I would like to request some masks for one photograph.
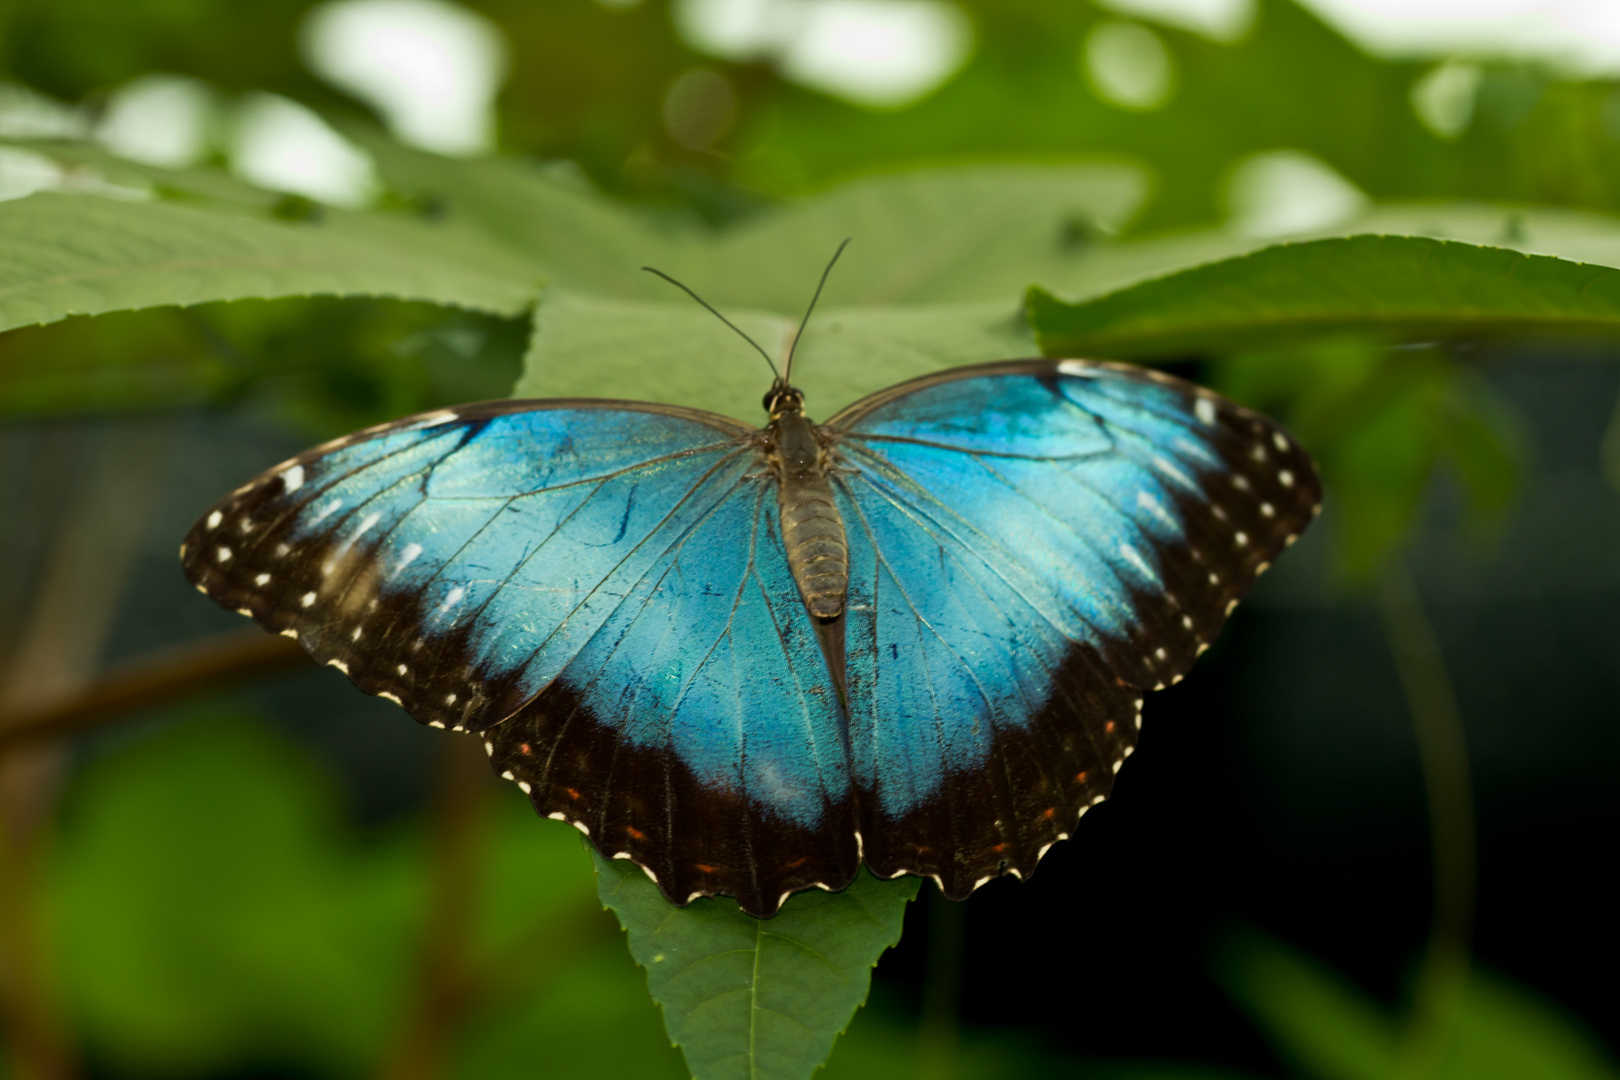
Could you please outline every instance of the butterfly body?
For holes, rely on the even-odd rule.
[[[803,415],[802,399],[795,390],[770,398],[782,410],[774,414],[767,430],[766,456],[777,487],[777,499],[789,565],[810,615],[820,619],[831,619],[842,613],[848,580],[848,545],[833,486],[828,476],[828,451],[814,424]]]
[[[480,733],[497,773],[520,784],[540,813],[575,824],[604,855],[637,861],[675,903],[722,892],[765,917],[796,889],[847,885],[863,861],[878,875],[927,874],[958,898],[1004,871],[1024,876],[1111,789],[1114,773],[1135,746],[1144,694],[1177,680],[1213,639],[1237,598],[1313,518],[1321,495],[1311,459],[1275,424],[1195,385],[1124,364],[1033,359],[945,371],[877,393],[814,425],[786,384],[773,387],[763,429],[697,410],[630,402],[567,400],[489,402],[407,418],[316,448],[266,472],[204,513],[181,550],[188,577],[213,599],[299,641],[315,656],[429,724]]]

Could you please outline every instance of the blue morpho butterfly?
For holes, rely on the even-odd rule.
[[[1005,871],[1023,877],[1108,792],[1139,731],[1144,692],[1177,681],[1214,638],[1240,595],[1318,512],[1320,487],[1312,460],[1277,424],[1192,383],[1126,364],[1072,359],[1015,360],[946,370],[879,391],[815,425],[790,381],[791,356],[763,399],[770,422],[761,429],[703,410],[607,399],[499,400],[419,414],[342,437],[274,467],[218,502],[192,528],[181,550],[187,577],[210,598],[300,642],[312,656],[433,726],[480,733],[497,772],[520,785],[541,814],[575,824],[604,856],[634,860],[673,902],[730,893],[750,915],[771,916],[796,889],[845,887],[863,861],[879,876],[927,875],[958,899]]]

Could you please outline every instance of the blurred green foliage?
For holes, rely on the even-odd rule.
[[[1613,333],[1620,233],[1620,86],[1519,64],[1483,62],[1467,124],[1445,136],[1420,121],[1411,94],[1434,65],[1372,60],[1289,0],[1261,0],[1253,27],[1232,43],[1146,22],[1175,72],[1164,107],[1126,111],[1100,99],[1082,76],[1081,43],[1110,13],[1087,3],[1015,0],[964,2],[977,43],[965,68],[909,108],[867,109],[792,84],[767,64],[702,56],[676,35],[667,3],[470,2],[505,32],[515,63],[499,104],[503,157],[459,162],[404,148],[379,133],[378,116],[308,73],[295,46],[309,0],[0,0],[0,77],[72,104],[86,127],[116,88],[150,71],[203,78],[224,100],[266,89],[309,103],[373,159],[385,189],[373,207],[347,211],[256,188],[226,174],[221,142],[202,167],[170,170],[120,161],[90,142],[0,131],[0,140],[63,171],[62,189],[0,204],[0,412],[13,417],[214,407],[251,408],[321,437],[440,404],[519,393],[639,396],[754,416],[764,374],[722,326],[637,268],[648,262],[684,278],[780,356],[818,268],[843,236],[856,236],[798,361],[820,416],[875,388],[937,367],[1046,349],[1201,363],[1226,393],[1287,419],[1323,464],[1345,578],[1365,584],[1395,558],[1437,470],[1453,471],[1481,520],[1510,504],[1526,451],[1513,415],[1475,371],[1472,338],[1509,332]],[[68,1016],[92,1063],[112,1075],[199,1075],[258,1067],[336,1076],[371,1070],[402,1040],[440,885],[428,826],[413,818],[362,835],[346,825],[330,777],[254,719],[220,706],[172,718],[74,773],[46,886]],[[468,967],[477,1005],[454,1029],[448,1071],[458,1076],[612,1076],[713,1075],[714,1046],[682,1063],[589,878],[573,831],[542,822],[505,789],[481,826]],[[1354,989],[1262,938],[1235,937],[1216,963],[1232,993],[1305,1076],[1388,1076],[1396,1021]],[[1496,978],[1473,981],[1446,1076],[1613,1075],[1577,1032]],[[1243,162],[1280,148],[1314,155],[1370,198],[1369,204],[1284,246],[1228,220]],[[915,1062],[916,1033],[898,1006],[860,1012],[827,1067],[831,1077],[893,1076]],[[699,66],[719,73],[736,93],[738,119],[711,149],[685,148],[665,124],[665,98],[675,78]],[[966,1031],[957,1057],[959,1076],[1048,1076],[1081,1066],[995,1033]],[[780,1070],[806,1076],[866,990],[847,986],[822,1036]],[[1098,1077],[1214,1077],[1194,1066],[1086,1065]],[[863,970],[888,939],[887,923],[846,966]],[[680,1031],[689,1051],[725,1025]],[[883,893],[893,919],[911,894]],[[846,940],[835,919],[812,931]]]

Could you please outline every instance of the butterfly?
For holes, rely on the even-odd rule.
[[[727,893],[749,914],[768,918],[796,890],[844,888],[863,862],[878,876],[924,875],[957,900],[1004,872],[1024,877],[1109,791],[1140,730],[1144,693],[1178,681],[1215,637],[1241,595],[1320,510],[1320,484],[1310,456],[1275,422],[1159,370],[1085,359],[1012,360],[940,371],[875,393],[814,424],[790,378],[792,356],[765,396],[764,428],[701,410],[625,400],[495,400],[423,413],[347,435],[276,465],[213,505],[191,529],[180,551],[187,576],[209,598],[299,642],[315,658],[432,726],[479,734],[497,773],[521,787],[540,814],[574,824],[604,857],[635,861],[674,904]]]

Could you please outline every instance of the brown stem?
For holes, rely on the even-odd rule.
[[[162,651],[120,667],[71,695],[57,697],[0,713],[0,757],[21,746],[69,736],[118,719],[129,712],[168,703],[221,686],[299,666],[309,658],[295,642],[253,628]]]
[[[476,923],[480,863],[478,847],[492,789],[492,778],[484,751],[475,738],[446,738],[442,745],[432,844],[431,897],[414,994],[405,1028],[378,1074],[385,1080],[431,1080],[444,1075],[453,1039],[477,997],[471,958],[473,929]]]
[[[1417,740],[1429,811],[1434,881],[1432,933],[1415,986],[1412,1011],[1402,1052],[1401,1069],[1404,1076],[1434,1076],[1447,1052],[1468,982],[1476,880],[1476,841],[1465,733],[1439,641],[1423,609],[1418,591],[1405,570],[1396,566],[1380,582],[1379,601],[1385,632],[1407,700]]]

